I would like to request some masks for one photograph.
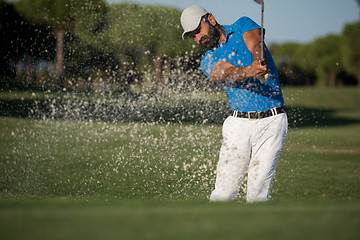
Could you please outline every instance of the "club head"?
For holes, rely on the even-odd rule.
[[[265,4],[264,3],[264,0],[254,0],[255,2],[261,5]]]

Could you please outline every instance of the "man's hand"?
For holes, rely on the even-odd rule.
[[[261,65],[261,49],[260,45],[261,41],[260,33],[260,29],[255,29],[244,33],[243,36],[244,41],[248,49],[252,54],[254,61],[249,66],[245,67],[237,67],[232,64],[228,62],[222,61],[217,62],[214,67],[209,78],[213,81],[219,82],[224,81],[245,81],[249,78],[253,77],[259,79],[263,83],[267,80],[265,76],[269,71],[266,65]]]
[[[248,78],[252,77],[254,78],[261,79],[265,78],[265,74],[269,72],[266,65],[262,65],[260,60],[257,61],[253,61],[252,64],[245,68],[249,68],[247,70],[247,76]]]
[[[210,77],[212,81],[220,82],[223,81],[238,81],[240,82],[245,81],[249,78],[256,78],[260,79],[260,80],[265,78],[265,74],[268,73],[267,66],[261,65],[261,63],[259,59],[258,61],[256,61],[252,62],[252,64],[246,67],[237,67],[232,64],[228,62],[220,61],[216,63],[211,73]]]

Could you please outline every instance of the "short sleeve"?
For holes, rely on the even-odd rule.
[[[210,79],[211,72],[215,65],[219,60],[217,56],[214,51],[209,51],[211,50],[207,51],[201,60],[200,65],[201,68],[205,75]]]
[[[260,26],[251,19],[248,17],[240,17],[232,26],[232,28],[237,30],[237,31],[241,32],[241,34],[245,33],[245,32],[260,28]]]

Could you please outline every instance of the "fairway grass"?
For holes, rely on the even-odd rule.
[[[214,185],[217,156],[221,141],[221,126],[207,125],[193,125],[137,123],[103,123],[56,121],[47,121],[23,119],[2,118],[1,145],[1,198],[34,198],[61,197],[79,199],[87,198],[114,199],[176,200],[207,199]],[[290,130],[288,140],[282,152],[272,190],[273,199],[286,200],[326,199],[331,200],[360,200],[359,177],[360,162],[358,149],[360,138],[357,134],[360,130],[360,125],[322,129],[306,128]],[[240,193],[239,201],[243,201],[245,184]]]
[[[150,202],[146,201],[116,202],[101,202],[93,201],[87,202],[56,200],[58,201],[42,201],[0,202],[0,233],[3,239],[180,239],[268,239],[300,239],[334,240],[358,239],[360,235],[358,227],[360,223],[359,215],[360,211],[360,204],[356,202],[277,202],[240,205],[236,203],[213,203],[188,201],[184,202]]]
[[[242,187],[238,199],[230,203],[209,203],[208,198],[213,188],[218,154],[221,143],[221,124],[211,124],[132,122],[107,122],[30,119],[0,116],[0,239],[246,239],[360,239],[360,207],[360,102],[358,89],[284,89],[285,99],[291,106],[288,113],[290,121],[289,137],[280,157],[275,178],[271,188],[272,201],[267,203],[244,204],[246,181]],[[213,98],[222,98],[218,94]]]

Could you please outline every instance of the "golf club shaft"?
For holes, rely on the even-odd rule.
[[[261,6],[261,46],[260,44],[261,48],[261,62],[264,66],[265,63],[264,54],[264,31],[263,27],[264,17],[264,3],[262,3]]]

